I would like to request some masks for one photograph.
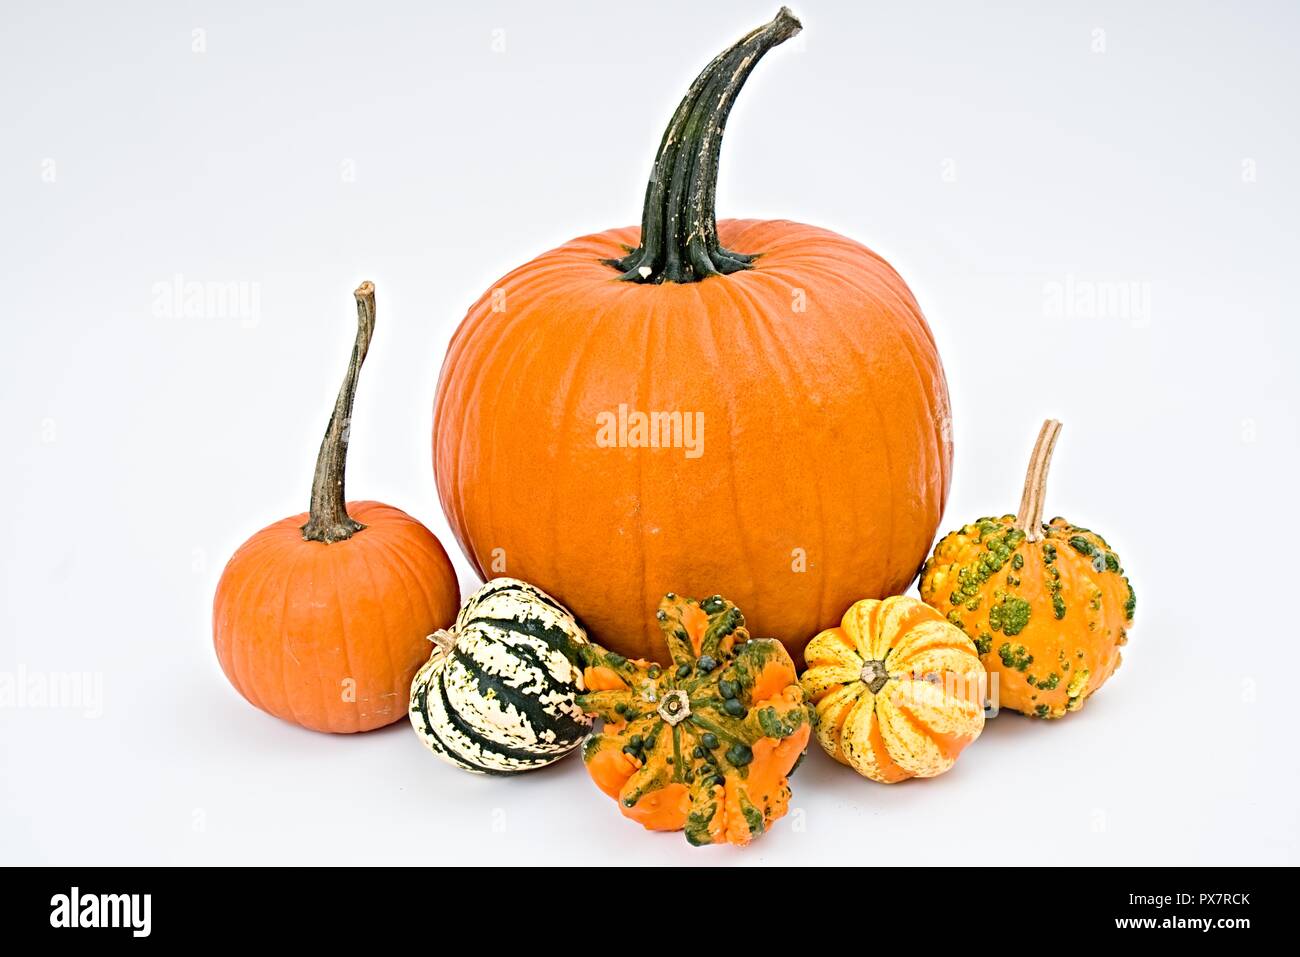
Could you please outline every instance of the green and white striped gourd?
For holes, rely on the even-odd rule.
[[[549,765],[577,747],[590,732],[591,722],[575,701],[584,687],[579,648],[588,643],[586,633],[569,610],[539,588],[518,580],[500,577],[485,584],[466,600],[450,630],[430,636],[436,647],[427,663],[416,673],[411,686],[409,717],[419,737],[436,755],[465,770],[489,774],[515,774]]]

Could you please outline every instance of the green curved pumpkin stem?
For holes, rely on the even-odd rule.
[[[1062,425],[1059,421],[1049,419],[1044,422],[1035,445],[1027,472],[1020,507],[1016,518],[1015,527],[1024,533],[1028,541],[1035,542],[1042,539],[1042,519],[1045,501],[1046,485],[1052,456]]]
[[[717,232],[715,202],[719,155],[726,121],[739,92],[762,55],[802,30],[800,21],[784,6],[770,23],[757,28],[714,59],[693,82],[664,132],[646,192],[641,229],[641,245],[623,258],[604,261],[623,273],[619,279],[640,283],[686,283],[750,268],[755,256],[722,249]]]
[[[374,328],[375,316],[374,285],[367,280],[354,293],[357,305],[358,325],[353,352],[320,448],[312,488],[309,521],[301,527],[303,539],[327,544],[348,539],[366,527],[351,518],[346,511],[345,484],[346,460],[352,410],[360,369],[365,359]]]

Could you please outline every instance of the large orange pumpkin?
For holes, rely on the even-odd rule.
[[[660,595],[724,593],[795,653],[857,598],[899,593],[913,580],[937,529],[949,486],[951,456],[948,389],[932,335],[907,285],[880,256],[842,235],[789,221],[715,221],[714,194],[722,131],[737,93],[762,54],[799,31],[799,22],[785,10],[716,58],[693,84],[665,132],[646,195],[642,225],[580,237],[512,271],[475,303],[453,338],[440,376],[433,433],[433,461],[443,509],[470,562],[486,578],[506,574],[531,581],[574,609],[597,641],[631,657],[668,658],[653,616]]]
[[[359,371],[368,349],[374,322],[374,288],[367,282],[357,290],[358,328],[356,344],[319,454],[309,512],[279,521],[254,535],[238,549],[224,570],[214,599],[213,622],[215,648],[223,670],[234,687],[253,705],[283,719],[317,731],[362,732],[386,725],[405,716],[412,677],[429,654],[428,635],[452,624],[460,602],[455,573],[438,539],[419,522],[397,508],[371,501],[345,503],[344,480],[350,419]]]

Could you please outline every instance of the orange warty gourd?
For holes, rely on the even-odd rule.
[[[365,282],[357,291],[358,331],[352,357],[320,450],[309,512],[279,521],[254,535],[237,550],[223,571],[214,600],[213,627],[217,656],[228,679],[247,700],[268,713],[315,731],[356,732],[382,727],[405,716],[411,678],[429,654],[428,635],[451,624],[460,605],[456,575],[440,542],[422,524],[398,509],[373,501],[345,503],[344,479],[351,414],[359,371],[368,350],[375,318],[374,285]]]
[[[441,503],[469,562],[486,578],[505,574],[531,581],[576,611],[595,640],[625,655],[668,661],[668,646],[650,622],[663,593],[727,594],[794,653],[856,598],[894,594],[912,582],[934,538],[948,493],[952,450],[946,381],[932,335],[907,285],[881,257],[850,238],[791,221],[715,220],[714,199],[721,137],[735,97],[761,56],[801,28],[786,9],[710,62],[683,99],[665,132],[646,193],[641,228],[614,229],[574,240],[510,272],[472,306],[453,339],[438,381],[432,457]]]
[[[984,726],[984,669],[969,638],[930,607],[911,597],[895,596],[882,600],[862,600],[849,607],[839,627],[825,630],[811,640],[804,652],[809,666],[801,678],[801,686],[816,708],[818,741],[832,758],[877,782],[893,783],[914,777],[932,777],[951,769],[961,751],[979,736]]]
[[[587,691],[576,700],[585,711],[603,718],[603,728],[588,739],[583,749],[584,762],[597,787],[616,800],[623,815],[651,830],[682,830],[693,846],[720,843],[747,844],[786,813],[790,796],[788,778],[806,751],[812,716],[796,677],[794,663],[782,644],[772,639],[750,639],[744,617],[734,604],[718,595],[699,601],[667,594],[655,616],[672,656],[668,667],[643,660],[631,660],[593,644],[575,649],[584,660],[583,683]]]
[[[920,596],[972,638],[989,673],[997,705],[1037,717],[1056,718],[1076,709],[1108,679],[1120,662],[1135,612],[1136,596],[1116,554],[1101,535],[1058,518],[1042,522],[1048,468],[1061,424],[1049,419],[1042,428],[1031,459],[1018,514],[979,519],[942,538],[922,571]]]

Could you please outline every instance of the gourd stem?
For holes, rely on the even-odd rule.
[[[623,274],[618,278],[636,283],[689,282],[751,268],[754,256],[722,249],[717,232],[715,204],[719,155],[726,122],[736,98],[759,59],[772,48],[799,33],[802,25],[789,9],[783,6],[771,22],[754,30],[718,56],[698,76],[679,105],[662,138],[646,191],[641,228],[641,245],[623,258],[603,260]]]
[[[867,684],[870,692],[877,695],[888,681],[890,677],[884,660],[871,660],[865,661],[860,673],[860,680]]]
[[[1020,506],[1014,526],[1024,532],[1028,541],[1035,542],[1043,539],[1042,524],[1047,480],[1053,451],[1062,426],[1061,422],[1049,419],[1045,421],[1038,436],[1027,472]]]
[[[358,327],[352,355],[320,448],[312,488],[309,520],[301,529],[303,539],[328,544],[348,539],[366,527],[351,518],[346,511],[345,476],[347,451],[350,435],[350,422],[359,373],[367,353],[375,323],[375,301],[373,284],[367,280],[354,293],[357,305]]]
[[[440,629],[427,637],[427,640],[434,644],[439,654],[443,656],[449,655],[456,645],[456,635],[451,631],[444,629]]]

